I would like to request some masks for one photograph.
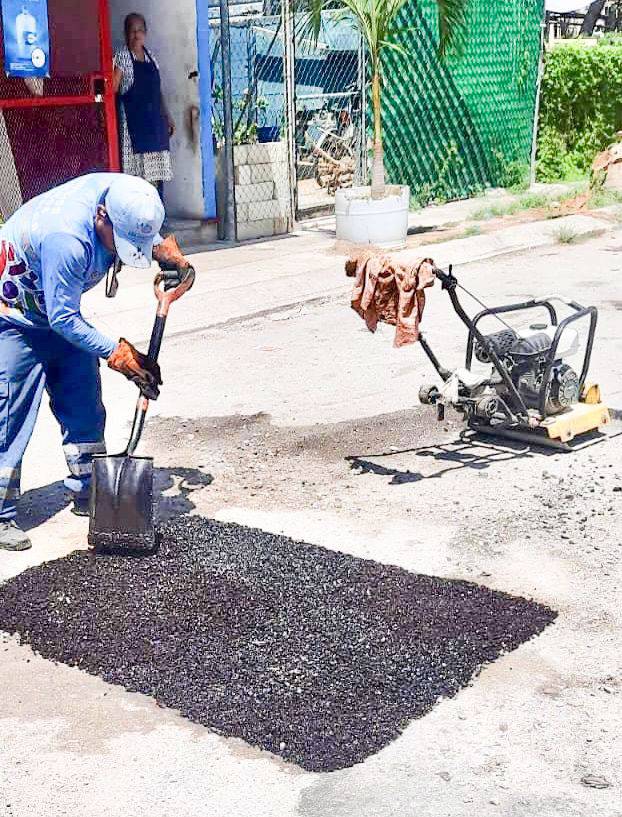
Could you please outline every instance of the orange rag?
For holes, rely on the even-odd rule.
[[[434,262],[429,258],[418,260],[413,264],[406,266],[393,262],[389,257],[369,251],[364,251],[345,262],[346,276],[355,278],[351,296],[351,306],[365,321],[368,328],[374,333],[380,321],[397,326],[393,345],[398,347],[419,341],[419,328],[425,305],[425,294],[424,289],[434,284]]]

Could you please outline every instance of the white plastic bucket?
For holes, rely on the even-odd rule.
[[[360,187],[337,189],[335,199],[336,239],[359,244],[370,244],[389,249],[399,249],[406,245],[410,194],[408,186],[387,186],[387,196],[381,199],[371,199],[371,187]]]

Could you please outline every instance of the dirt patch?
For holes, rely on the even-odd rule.
[[[164,494],[160,504],[160,517],[165,519],[197,510],[208,515],[227,505],[278,511],[309,509],[356,515],[363,521],[400,518],[431,519],[442,525],[443,518],[459,529],[454,545],[469,560],[494,540],[493,550],[514,537],[531,537],[541,530],[566,550],[578,546],[585,538],[610,539],[606,526],[622,512],[622,473],[615,464],[622,440],[616,433],[591,448],[567,455],[535,449],[521,443],[497,442],[467,435],[459,418],[452,416],[437,424],[432,410],[419,408],[348,422],[300,427],[274,426],[267,414],[197,419],[159,418],[148,425],[145,449],[156,453],[158,487]]]
[[[433,410],[418,408],[356,421],[290,428],[273,425],[267,414],[214,418],[159,418],[148,425],[145,435],[145,450],[158,451],[157,464],[164,467],[158,488],[165,491],[173,486],[176,466],[197,470],[196,478],[189,481],[188,475],[179,481],[180,488],[200,491],[202,512],[208,512],[225,502],[237,501],[269,507],[296,508],[303,506],[341,507],[343,491],[347,492],[366,469],[365,464],[371,457],[396,469],[395,478],[398,483],[402,472],[395,459],[400,456],[427,469],[439,438],[458,438],[463,424],[451,417],[441,424],[435,422]],[[405,466],[403,473],[407,481],[414,481],[424,475]],[[478,455],[456,454],[455,465],[461,466]],[[170,439],[175,439],[175,446],[171,448]],[[450,452],[444,452],[449,462]]]

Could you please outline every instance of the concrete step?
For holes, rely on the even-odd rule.
[[[217,231],[217,225],[215,221],[211,221],[196,219],[168,218],[163,226],[163,234],[174,234],[182,250],[186,254],[201,252],[209,248],[218,240]]]

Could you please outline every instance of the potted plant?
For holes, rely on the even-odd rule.
[[[233,105],[234,127],[234,145],[253,144],[257,142],[278,141],[275,139],[261,138],[261,131],[274,129],[265,127],[265,113],[269,105],[268,101],[263,97],[252,98],[251,90],[245,89],[238,100]],[[224,127],[223,118],[220,111],[223,101],[223,92],[220,85],[214,85],[212,89],[212,128],[215,150],[221,146],[224,140]],[[277,126],[277,138],[279,130]]]
[[[398,39],[402,30],[397,24],[397,18],[407,0],[299,0],[298,8],[315,42],[319,40],[324,12],[333,12],[356,27],[365,42],[369,60],[369,80],[373,125],[373,156],[370,186],[343,188],[336,191],[335,204],[337,238],[355,243],[372,244],[389,248],[404,246],[407,234],[410,192],[408,186],[386,185],[385,176],[381,107],[383,80],[383,57],[388,49],[408,55]],[[440,38],[439,49],[441,55],[459,41],[464,31],[465,8],[469,0],[435,0],[438,8]]]

